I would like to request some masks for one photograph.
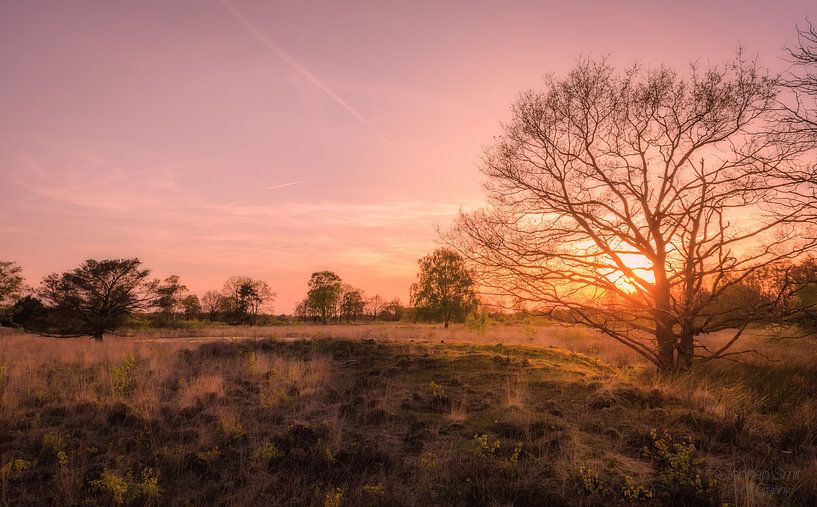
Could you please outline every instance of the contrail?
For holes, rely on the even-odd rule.
[[[297,180],[281,184],[271,186],[267,187],[267,190],[271,190],[281,188],[287,187],[308,182],[314,181],[318,178],[309,178],[307,179]]]
[[[386,143],[391,144],[389,140],[385,136],[372,126],[370,122],[353,107],[301,64],[299,61],[285,51],[263,33],[236,8],[226,0],[219,0],[228,10],[248,31],[258,42],[265,46],[303,77],[323,92],[349,113],[368,129]]]

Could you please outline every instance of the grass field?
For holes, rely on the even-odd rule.
[[[423,505],[660,504],[815,505],[817,493],[817,346],[806,341],[774,341],[754,331],[741,346],[760,349],[772,362],[748,354],[744,363],[716,361],[678,378],[661,378],[630,352],[585,329],[554,326],[495,326],[480,335],[458,326],[448,330],[426,325],[384,324],[379,325],[222,328],[146,333],[127,338],[109,337],[103,342],[49,339],[5,332],[0,335],[0,501],[4,504],[174,504]]]

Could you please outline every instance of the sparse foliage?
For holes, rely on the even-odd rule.
[[[220,293],[211,289],[205,293],[201,299],[201,304],[203,309],[207,314],[211,323],[215,320],[219,313],[223,310],[224,304],[224,296]]]
[[[15,263],[10,261],[0,261],[0,310],[15,303],[18,298],[22,296],[23,282],[23,277],[21,276],[22,268]]]
[[[484,159],[490,207],[461,215],[447,239],[479,269],[481,288],[513,305],[526,304],[542,309],[553,317],[590,326],[633,349],[664,371],[688,370],[696,359],[723,357],[750,323],[764,320],[770,306],[761,304],[739,321],[726,321],[709,311],[736,286],[766,267],[794,259],[816,249],[811,194],[788,174],[801,169],[805,145],[776,130],[778,82],[739,54],[735,61],[701,70],[693,66],[688,78],[664,67],[646,70],[634,67],[619,73],[605,61],[581,61],[564,79],[549,78],[543,91],[526,91],[512,109],[513,118]],[[734,336],[723,348],[705,351],[696,336],[737,326]]]
[[[385,308],[386,302],[382,297],[378,295],[374,295],[366,300],[366,308],[371,316],[372,316],[373,320],[377,320],[381,311]]]
[[[246,323],[254,325],[261,310],[264,305],[274,300],[275,294],[266,282],[243,276],[233,276],[226,281],[222,292],[224,300],[224,306],[234,323]]]
[[[157,296],[156,305],[159,309],[164,323],[174,323],[180,307],[183,294],[187,291],[187,287],[181,283],[178,275],[171,275],[158,285],[156,289]]]
[[[395,321],[400,320],[401,316],[401,312],[403,308],[402,304],[399,298],[395,298],[384,305],[383,311],[387,314],[389,319]]]

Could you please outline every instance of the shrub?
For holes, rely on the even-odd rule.
[[[379,498],[384,496],[385,490],[385,486],[381,483],[376,484],[367,484],[363,485],[362,489],[363,493],[367,496]]]
[[[686,502],[702,502],[711,501],[716,492],[716,481],[710,477],[703,459],[699,457],[694,441],[689,437],[682,441],[676,441],[669,435],[659,437],[656,431],[652,429],[651,436],[653,441],[650,453],[657,462],[659,483],[666,494],[675,501]]]
[[[429,384],[432,394],[434,398],[439,400],[445,398],[445,392],[443,387],[439,384],[432,380]]]
[[[621,493],[625,501],[632,503],[650,501],[654,496],[654,492],[650,489],[639,483],[634,479],[628,476],[629,477],[625,477],[625,485],[622,489]]]
[[[0,467],[0,479],[16,480],[21,478],[24,473],[33,469],[36,464],[35,462],[23,459],[13,459]]]
[[[254,451],[253,457],[257,460],[265,463],[269,463],[279,458],[283,457],[284,453],[278,448],[274,442],[268,442]]]
[[[583,465],[578,468],[578,475],[580,482],[580,487],[585,494],[592,496],[602,496],[605,492],[606,489],[600,479],[592,469]]]
[[[151,468],[143,468],[140,481],[136,481],[130,474],[122,475],[110,470],[105,469],[97,480],[90,481],[91,488],[105,495],[114,505],[121,505],[127,502],[137,502],[141,504],[158,502],[160,491],[158,483],[158,476],[155,470]]]
[[[481,311],[477,311],[468,315],[465,321],[465,327],[479,334],[484,333],[490,327],[491,321],[487,312]]]
[[[102,473],[99,479],[91,481],[92,488],[106,495],[114,504],[119,505],[124,504],[129,488],[128,481],[126,478],[106,469]]]
[[[122,396],[126,396],[132,393],[135,389],[137,385],[137,362],[133,353],[128,353],[122,356],[119,365],[111,368],[111,375],[112,389],[115,395]]]
[[[340,507],[344,493],[344,490],[340,488],[336,488],[326,493],[324,501],[324,507]]]
[[[476,434],[474,435],[475,447],[476,445],[475,452],[479,455],[486,457],[495,455],[500,448],[501,444],[498,439],[491,440],[488,434],[484,434],[482,435]]]

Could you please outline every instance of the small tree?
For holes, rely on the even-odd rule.
[[[400,320],[401,315],[401,311],[403,307],[401,302],[399,298],[395,298],[384,305],[383,311],[386,312],[391,320],[396,321]]]
[[[183,295],[187,290],[186,286],[180,283],[180,279],[178,275],[171,275],[155,288],[157,293],[156,305],[160,310],[164,323],[173,323],[180,308]]]
[[[66,335],[89,335],[98,340],[102,340],[104,333],[114,331],[123,325],[128,317],[136,311],[148,308],[155,303],[157,282],[148,280],[150,270],[142,268],[138,258],[131,259],[87,260],[79,268],[60,274],[52,274],[45,277],[38,292],[41,298],[49,305],[57,318],[55,326],[57,334]]]
[[[7,261],[0,261],[0,321],[3,321],[3,314],[9,306],[14,305],[17,300],[22,296],[23,286],[23,278],[21,275],[22,269],[15,262]]]
[[[347,323],[351,321],[356,321],[359,316],[362,315],[365,305],[361,290],[350,287],[343,291],[340,306],[340,312],[341,318],[345,318]]]
[[[181,301],[181,305],[186,320],[190,320],[198,316],[201,312],[201,305],[199,299],[194,293],[185,297]]]
[[[476,298],[472,273],[466,266],[463,258],[455,251],[440,247],[431,254],[419,259],[420,272],[418,274],[418,280],[411,288],[412,304],[421,316],[441,319],[444,323],[444,327],[448,329],[449,323],[452,319],[462,319],[476,305]]]
[[[379,295],[374,295],[366,300],[366,307],[375,322],[377,320],[380,313],[384,308],[386,304],[385,300]]]
[[[210,321],[212,323],[223,309],[224,303],[224,298],[222,294],[214,290],[210,290],[205,293],[201,299],[201,304],[203,309],[207,314]]]
[[[340,300],[342,280],[336,273],[329,271],[322,271],[313,273],[308,283],[309,289],[307,296],[309,306],[316,315],[320,317],[323,324],[326,324],[334,311]]]
[[[308,298],[306,298],[300,302],[296,305],[294,313],[296,318],[302,321],[306,321],[313,318],[313,312],[310,307]]]
[[[226,281],[223,290],[225,303],[235,323],[247,323],[254,325],[261,309],[265,304],[274,300],[275,294],[266,282],[243,276],[233,276]]]

